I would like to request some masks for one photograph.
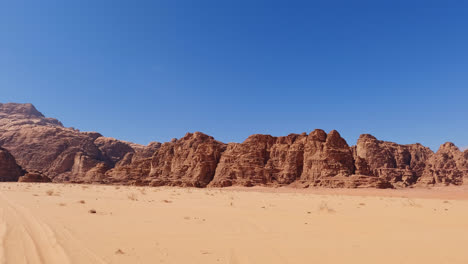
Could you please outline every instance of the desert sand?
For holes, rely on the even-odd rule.
[[[0,263],[16,264],[27,263],[63,264],[68,263],[426,263],[468,263],[468,191],[465,186],[433,189],[378,190],[370,189],[334,189],[248,188],[203,189],[162,187],[157,188],[125,186],[25,183],[0,183]]]

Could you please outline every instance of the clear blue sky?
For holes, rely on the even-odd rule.
[[[0,102],[31,102],[46,115],[60,119],[64,124],[86,131],[100,131],[103,135],[145,144],[151,141],[167,141],[174,137],[180,138],[188,131],[201,131],[225,142],[240,142],[253,133],[281,135],[311,131],[316,128],[339,131],[352,146],[361,133],[371,133],[380,139],[406,143],[420,142],[434,149],[447,140],[461,146],[468,145],[468,2],[464,1],[251,1],[175,1],[45,1],[0,1]]]

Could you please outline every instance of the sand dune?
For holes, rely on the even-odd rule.
[[[323,189],[305,190],[283,188],[275,189],[254,188],[226,189],[159,188],[119,186],[1,183],[0,190],[0,263],[216,263],[467,263],[468,225],[468,197],[466,187],[437,189],[383,190],[364,189],[360,190]]]

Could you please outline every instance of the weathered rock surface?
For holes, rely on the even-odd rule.
[[[51,182],[51,179],[39,172],[28,172],[23,176],[19,177],[18,182]]]
[[[217,141],[212,137],[199,132],[192,133],[187,133],[183,138],[162,144],[154,154],[151,161],[151,168],[148,180],[150,185],[155,186],[165,185],[176,186],[204,187],[210,183],[213,178],[217,165],[222,154],[226,147],[224,143]]]
[[[20,181],[46,181],[88,183],[102,183],[113,184],[191,186],[197,187],[214,186],[221,187],[235,185],[248,186],[261,185],[266,186],[343,187],[347,188],[368,187],[384,188],[434,184],[458,184],[468,183],[468,150],[461,151],[451,143],[445,143],[436,154],[420,144],[403,145],[379,140],[368,134],[361,135],[356,145],[350,147],[337,131],[326,132],[318,129],[308,134],[292,134],[281,137],[266,135],[252,135],[243,142],[224,144],[205,134],[198,132],[186,134],[183,138],[162,144],[157,142],[144,146],[106,137],[96,132],[85,132],[65,127],[56,119],[44,117],[32,104],[0,104],[0,146],[4,147],[0,152],[0,180],[16,180],[27,171],[31,172],[21,177]],[[5,170],[10,174],[1,174]]]
[[[106,168],[112,168],[127,152],[134,152],[134,144],[102,137],[98,132],[84,132],[71,128],[65,128],[58,120],[44,117],[32,104],[23,104],[9,103],[0,105],[0,145],[9,150],[23,168],[29,171],[41,171],[54,181],[63,182],[92,182],[101,177]]]
[[[440,146],[439,150],[433,155],[429,159],[421,177],[417,182],[421,184],[442,184],[446,185],[451,184],[459,185],[464,183],[468,183],[468,149],[462,152],[452,143],[448,142]]]
[[[150,173],[151,167],[151,161],[154,153],[161,147],[161,143],[157,142],[151,142],[148,146],[137,148],[136,147],[135,152],[129,152],[116,164],[114,168],[106,172],[106,176],[104,182],[107,183],[127,184],[132,185],[148,185],[150,181],[148,178]]]
[[[11,181],[18,181],[18,178],[26,172],[16,163],[16,162],[15,158],[5,149],[0,147],[0,182]]]
[[[357,145],[353,148],[355,163],[357,174],[380,177],[398,186],[407,186],[415,183],[418,178],[420,178],[425,168],[427,161],[433,154],[430,149],[419,144],[401,145],[391,142],[381,141],[370,135],[364,133],[358,140]]]
[[[266,168],[265,168],[270,158],[271,148],[276,142],[277,138],[269,135],[252,135],[242,143],[229,143],[218,164],[214,178],[210,186],[224,187],[227,186],[236,185],[251,186],[255,185],[266,184],[268,180],[278,180],[278,178],[269,178]],[[269,163],[271,172],[275,169],[273,163]],[[284,155],[277,150],[277,155]],[[281,170],[275,173],[281,175]]]
[[[321,180],[332,176],[351,176],[354,172],[354,164],[352,152],[346,142],[337,131],[331,131],[328,135],[322,130],[316,130],[309,134],[294,134],[284,137],[274,137],[267,135],[253,135],[242,143],[230,143],[222,156],[211,186],[222,186],[241,185],[245,186],[262,185],[281,185],[290,184],[296,181],[303,185],[322,186]]]
[[[307,138],[304,151],[304,169],[300,178],[301,183],[309,183],[314,186],[324,186],[322,182],[326,177],[343,176],[349,176],[354,174],[354,162],[352,152],[350,148],[346,142],[337,131],[333,130],[328,135],[322,130],[314,130]]]

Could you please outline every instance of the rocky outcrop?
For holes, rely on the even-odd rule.
[[[267,135],[253,135],[242,143],[230,143],[222,156],[211,186],[222,186],[241,185],[245,186],[260,185],[273,185],[273,186],[290,184],[296,181],[303,185],[319,186],[326,185],[320,182],[328,177],[341,176],[351,176],[354,172],[354,164],[352,152],[346,142],[337,131],[331,131],[328,135],[322,130],[316,130],[308,135],[304,134],[294,134],[284,137],[274,137]]]
[[[16,180],[24,172],[21,167],[30,172],[22,177],[20,181],[45,181],[87,183],[187,186],[201,187],[210,186],[220,187],[236,185],[247,186],[261,185],[265,186],[338,187],[354,188],[361,187],[372,187],[383,188],[433,184],[459,184],[468,183],[468,150],[463,152],[451,143],[445,143],[436,154],[420,144],[403,145],[379,140],[368,134],[361,135],[356,145],[350,147],[337,131],[326,132],[318,129],[308,134],[304,133],[278,137],[257,134],[249,137],[243,142],[224,144],[205,134],[198,132],[186,134],[183,138],[162,144],[157,142],[144,146],[106,137],[96,132],[84,132],[63,126],[58,120],[45,117],[32,104],[0,104],[0,145],[6,149],[0,149],[0,172],[9,170],[9,174],[0,174],[0,180]]]
[[[13,181],[18,181],[18,178],[26,172],[17,164],[15,159],[6,149],[0,148],[0,182]]]
[[[51,179],[39,172],[28,172],[23,176],[19,177],[18,182],[51,182]]]
[[[84,132],[71,128],[65,128],[59,120],[44,117],[32,104],[21,104],[9,103],[0,105],[0,145],[9,150],[16,159],[19,165],[29,171],[42,171],[44,175],[58,182],[95,182],[102,178],[105,170],[111,168],[129,152],[133,152],[136,145],[125,142],[103,137],[97,132]]]
[[[137,148],[136,147],[135,152],[129,152],[116,164],[114,168],[106,172],[105,183],[113,184],[114,183],[120,184],[137,185],[145,185],[149,184],[150,180],[148,180],[151,169],[151,161],[154,153],[161,147],[161,143],[157,142],[151,142],[148,146]]]
[[[222,154],[226,147],[224,143],[217,141],[212,137],[199,132],[192,133],[187,133],[183,138],[162,144],[154,154],[151,161],[151,167],[148,180],[150,185],[155,186],[165,185],[174,186],[206,187],[212,181],[217,165]]]
[[[434,154],[430,149],[419,144],[401,145],[391,142],[381,141],[370,135],[364,133],[358,140],[357,145],[353,148],[356,170],[357,174],[379,177],[390,182],[396,186],[407,186],[415,183],[418,178],[420,178],[425,168],[427,160]]]
[[[452,143],[448,142],[440,146],[439,150],[433,155],[429,159],[421,177],[417,182],[421,184],[441,184],[445,185],[452,184],[459,185],[464,183],[468,183],[468,149],[462,152]]]
[[[299,180],[303,183],[307,183],[313,186],[323,186],[322,181],[329,177],[340,176],[349,176],[354,174],[354,162],[352,152],[350,148],[346,142],[337,131],[333,130],[328,135],[322,130],[316,130],[307,137],[304,149],[304,168],[301,176]]]
[[[218,164],[214,178],[210,186],[224,187],[226,186],[237,185],[250,186],[264,184],[268,182],[278,180],[279,178],[268,177],[266,168],[265,168],[270,158],[271,150],[272,146],[276,143],[277,138],[267,135],[252,135],[242,143],[229,143]],[[269,168],[273,172],[276,168],[271,161]],[[281,175],[282,171],[278,171],[275,175]],[[278,156],[283,154],[277,153]]]

